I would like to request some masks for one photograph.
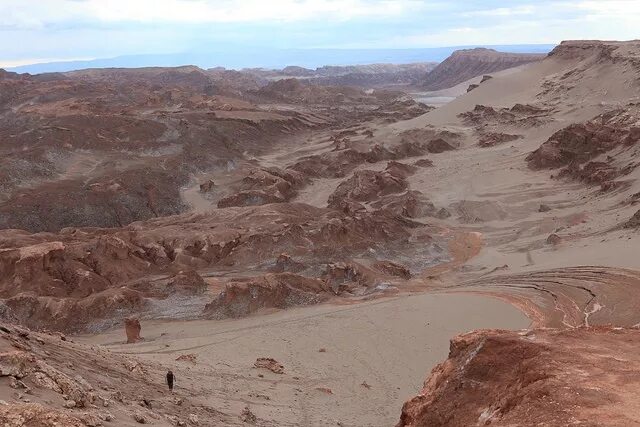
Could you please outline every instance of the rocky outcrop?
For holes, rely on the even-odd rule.
[[[544,108],[531,105],[516,104],[510,108],[495,108],[490,106],[480,105],[476,105],[473,110],[458,114],[458,116],[464,123],[470,126],[474,126],[480,134],[487,133],[485,126],[502,125],[506,125],[527,128],[540,126],[551,121],[549,110]]]
[[[640,226],[640,210],[639,210],[627,221],[623,224],[623,227],[628,229],[632,229],[639,228]]]
[[[201,193],[208,193],[212,191],[215,186],[215,182],[213,180],[209,179],[199,184],[199,189]]]
[[[406,280],[410,279],[412,275],[410,271],[406,266],[396,263],[389,261],[376,261],[372,267],[386,275],[398,277]]]
[[[88,425],[80,419],[61,410],[46,407],[39,404],[30,403],[24,404],[0,405],[0,424],[6,427],[56,427],[60,426],[71,427],[85,427]]]
[[[2,396],[0,403],[0,425],[9,427],[96,427],[104,425],[134,425],[136,419],[143,419],[149,425],[186,425],[192,414],[199,416],[201,425],[232,425],[232,418],[216,410],[193,405],[188,396],[177,398],[165,392],[164,376],[166,370],[156,364],[148,365],[138,360],[110,352],[101,346],[79,344],[61,334],[55,333],[39,333],[9,323],[0,323],[0,392]]]
[[[309,278],[291,273],[278,273],[244,280],[236,279],[226,285],[224,289],[215,300],[206,305],[204,312],[205,317],[216,319],[244,317],[262,309],[284,309],[295,306],[316,304],[326,300],[329,296],[327,287],[322,280]]]
[[[640,138],[640,120],[636,114],[626,110],[618,109],[598,116],[586,122],[568,126],[555,133],[535,151],[530,154],[527,158],[530,167],[538,169],[543,168],[556,168],[575,163],[579,164],[584,163],[620,145],[631,145],[637,143]]]
[[[0,231],[0,268],[0,295],[6,307],[0,315],[35,328],[46,328],[77,331],[87,327],[102,328],[121,324],[125,317],[135,315],[150,307],[149,298],[166,298],[175,295],[198,296],[206,287],[193,270],[218,265],[254,266],[273,262],[273,255],[287,251],[291,257],[304,256],[304,262],[315,268],[325,264],[329,257],[356,256],[382,243],[389,248],[407,241],[415,225],[386,211],[367,212],[351,215],[332,209],[323,209],[301,204],[282,203],[255,207],[230,208],[214,210],[204,214],[169,217],[136,224],[124,229],[75,229],[59,234],[32,234],[10,230]],[[161,276],[150,281],[149,276],[155,274]]]
[[[415,101],[414,99],[408,96],[405,96],[394,100],[392,102],[386,103],[376,109],[373,114],[387,122],[395,122],[403,120],[408,120],[425,114],[435,109],[434,107]]]
[[[277,273],[287,272],[296,273],[302,271],[306,268],[304,264],[293,259],[289,254],[283,253],[278,256],[274,265],[271,269],[272,272]]]
[[[404,191],[408,185],[403,176],[405,174],[398,168],[393,168],[382,172],[367,170],[357,171],[347,180],[343,181],[329,197],[328,202],[328,206],[336,209],[341,209],[344,202],[350,200],[361,202],[368,202],[376,200],[385,195]]]
[[[279,374],[284,374],[284,366],[273,358],[258,358],[254,364],[254,368],[259,368],[266,369],[274,373]]]
[[[516,135],[500,132],[484,132],[480,137],[477,144],[481,147],[490,147],[498,145],[509,142],[512,142],[522,138],[522,135]]]
[[[544,329],[518,333],[509,331],[476,331],[455,338],[451,341],[449,359],[435,367],[419,395],[404,404],[398,427],[430,427],[490,425],[494,426],[539,425],[557,426],[574,424],[595,425],[634,425],[640,422],[638,416],[625,402],[637,401],[640,396],[634,373],[640,363],[635,342],[640,338],[640,330],[602,327],[562,330]],[[618,378],[629,378],[629,374],[635,379],[622,381]]]
[[[252,206],[273,203],[281,203],[291,200],[297,193],[297,189],[303,185],[305,179],[302,173],[292,170],[284,170],[273,167],[274,168],[255,169],[251,170],[249,174],[242,179],[239,192],[225,197],[219,200],[217,204],[220,208],[236,206]]]
[[[481,48],[457,50],[428,74],[423,82],[423,86],[426,90],[435,91],[452,87],[458,84],[466,81],[474,77],[515,67],[532,62],[538,61],[543,59],[545,55],[541,54],[524,54],[499,52],[492,49]]]
[[[127,338],[127,343],[130,344],[135,343],[142,340],[140,335],[141,327],[139,319],[135,318],[127,318],[124,323],[125,325],[125,331]]]
[[[386,210],[408,218],[418,218],[426,216],[434,217],[438,216],[438,210],[435,205],[428,200],[420,191],[414,190],[410,190],[400,193],[396,193],[380,197],[371,203],[371,207],[380,210]]]

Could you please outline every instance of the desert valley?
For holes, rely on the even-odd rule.
[[[640,243],[640,41],[564,41],[547,54],[506,53],[482,48],[459,50],[442,62],[234,70],[196,67],[105,68],[30,75],[0,71],[0,424],[8,426],[383,426],[640,426]],[[171,394],[164,381],[167,370],[174,371],[177,386]]]

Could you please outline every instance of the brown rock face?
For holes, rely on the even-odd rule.
[[[425,89],[433,91],[449,88],[477,76],[495,72],[518,66],[543,59],[545,55],[541,54],[522,54],[498,52],[492,49],[479,48],[455,51],[451,56],[441,63],[426,76],[423,85]]]
[[[136,318],[126,318],[125,321],[125,330],[127,338],[127,344],[135,343],[142,340],[140,335],[141,329],[140,321]]]
[[[80,419],[61,411],[39,405],[41,404],[29,403],[31,404],[22,404],[0,405],[0,424],[5,427],[56,427],[60,426],[71,427],[85,427],[88,425]]]
[[[305,265],[302,263],[294,260],[290,255],[284,253],[279,255],[271,271],[275,273],[289,272],[296,273],[301,271],[305,269]]]
[[[406,266],[402,265],[389,261],[378,261],[373,264],[373,268],[385,274],[402,278],[407,280],[411,278],[411,272]]]
[[[408,185],[403,176],[394,175],[393,172],[400,172],[397,170],[385,171],[381,172],[368,170],[355,171],[351,178],[342,182],[333,193],[329,196],[328,205],[333,208],[340,209],[342,202],[349,200],[364,202],[375,200],[385,195],[404,191]],[[401,172],[400,175],[405,175]]]
[[[582,164],[620,145],[632,145],[640,140],[640,119],[635,112],[619,109],[598,116],[584,123],[570,125],[555,133],[535,151],[526,158],[530,167],[535,169],[548,168],[556,168],[576,164]]]
[[[205,193],[211,192],[215,186],[215,182],[212,180],[210,179],[204,182],[199,185],[200,192]]]
[[[281,203],[289,200],[297,194],[297,190],[305,181],[301,173],[293,170],[284,170],[273,167],[274,168],[256,169],[252,170],[242,181],[240,185],[240,190],[238,193],[225,197],[218,201],[218,207],[222,208],[236,206],[249,206],[260,205],[270,203]]]
[[[505,143],[514,141],[523,137],[520,135],[516,135],[499,132],[488,132],[481,135],[478,141],[478,145],[482,147],[489,147]]]
[[[238,279],[228,284],[215,300],[205,306],[204,313],[206,317],[215,319],[243,317],[262,309],[278,308],[283,309],[293,306],[317,304],[327,299],[329,295],[328,288],[322,280],[309,278],[290,273],[279,273],[244,280]]]
[[[639,210],[624,224],[624,228],[636,228],[640,227],[640,210]]]
[[[319,267],[336,258],[360,254],[379,244],[389,248],[407,243],[412,231],[417,225],[386,211],[362,212],[354,217],[333,209],[323,209],[297,203],[283,203],[251,207],[216,209],[205,214],[173,216],[135,224],[123,229],[75,229],[59,234],[31,234],[14,230],[0,230],[0,295],[9,309],[3,314],[30,327],[75,331],[90,327],[102,328],[119,324],[126,315],[135,315],[148,306],[147,298],[166,298],[175,293],[198,296],[205,287],[193,270],[218,265],[234,265],[249,268],[257,263],[272,263],[274,255],[288,250],[291,256],[310,266]],[[149,280],[149,275],[167,275],[169,279]],[[180,271],[186,272],[173,278],[170,274]]]
[[[419,395],[405,403],[398,427],[450,427],[483,425],[500,426],[542,426],[587,425],[630,426],[640,423],[638,412],[632,409],[630,402],[636,402],[640,396],[637,386],[639,379],[636,368],[640,363],[637,348],[640,331],[636,329],[619,329],[602,327],[561,330],[535,330],[525,333],[505,331],[477,331],[454,338],[451,342],[449,359],[436,367]]]
[[[170,293],[195,294],[200,294],[206,291],[207,287],[207,284],[201,276],[196,272],[192,270],[184,272],[182,271],[171,278],[167,285]]]
[[[550,121],[549,111],[545,109],[531,105],[517,104],[510,108],[495,108],[490,106],[480,105],[476,105],[473,110],[458,114],[458,117],[462,119],[464,123],[470,126],[475,126],[478,131],[482,134],[487,133],[483,127],[487,125],[506,125],[524,128],[540,126]]]

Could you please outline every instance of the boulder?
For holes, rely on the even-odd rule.
[[[135,343],[142,340],[140,335],[141,327],[139,319],[135,318],[126,318],[125,321],[125,330],[127,338],[127,344]]]
[[[215,186],[215,182],[213,180],[209,179],[199,185],[199,189],[201,193],[207,193],[212,191]]]
[[[547,239],[546,238],[546,243],[552,245],[558,245],[563,242],[563,238],[558,235],[554,233],[554,234],[549,235]]]
[[[272,358],[266,358],[262,357],[257,359],[253,366],[256,368],[260,368],[267,369],[274,373],[279,374],[284,374],[284,366]]]
[[[640,227],[640,210],[639,210],[625,223],[624,223],[623,227],[629,229],[636,228]]]

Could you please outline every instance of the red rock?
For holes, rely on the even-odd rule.
[[[141,329],[140,321],[136,318],[126,318],[125,321],[125,330],[127,337],[127,344],[135,343],[142,340],[140,335]]]
[[[410,270],[406,267],[402,265],[389,261],[378,261],[373,264],[373,268],[385,274],[402,278],[407,280],[411,278],[411,274]]]
[[[328,206],[338,209],[341,203],[347,200],[354,200],[360,202],[370,201],[378,198],[383,195],[400,192],[406,189],[408,185],[404,178],[393,175],[388,171],[380,172],[368,170],[355,171],[351,178],[342,182],[329,197],[328,202]]]
[[[515,135],[498,132],[487,132],[482,134],[478,141],[478,145],[482,147],[490,147],[508,142],[512,142],[523,137],[520,135]]]
[[[616,372],[626,377],[639,362],[636,342],[640,337],[640,330],[602,327],[562,330],[540,329],[525,333],[509,331],[476,331],[456,337],[451,341],[449,358],[433,369],[420,394],[405,403],[397,427],[449,427],[482,425],[509,426],[562,426],[574,424],[595,425],[634,425],[626,405],[617,405],[610,402],[635,401],[640,395],[633,381],[621,382],[615,380]],[[594,360],[598,360],[598,368],[594,369]]]
[[[289,255],[285,253],[279,255],[271,271],[275,273],[289,272],[296,273],[301,271],[305,269],[304,264],[296,261]]]
[[[637,131],[640,124],[640,120],[634,112],[622,109],[618,109],[598,116],[583,123],[569,125],[555,133],[535,151],[526,158],[531,168],[539,169],[544,168],[553,168],[584,163],[622,144],[635,144],[640,138]]]
[[[262,368],[267,369],[274,373],[279,374],[284,374],[284,366],[272,358],[258,358],[254,364],[254,368]]]
[[[309,278],[290,273],[281,273],[279,274],[270,274],[265,276],[245,279],[236,279],[227,285],[215,300],[205,306],[204,313],[206,317],[218,319],[230,317],[234,318],[246,316],[258,310],[268,308],[276,308],[283,309],[299,305],[307,305],[316,304],[327,299],[329,295],[328,288],[322,280]]]

